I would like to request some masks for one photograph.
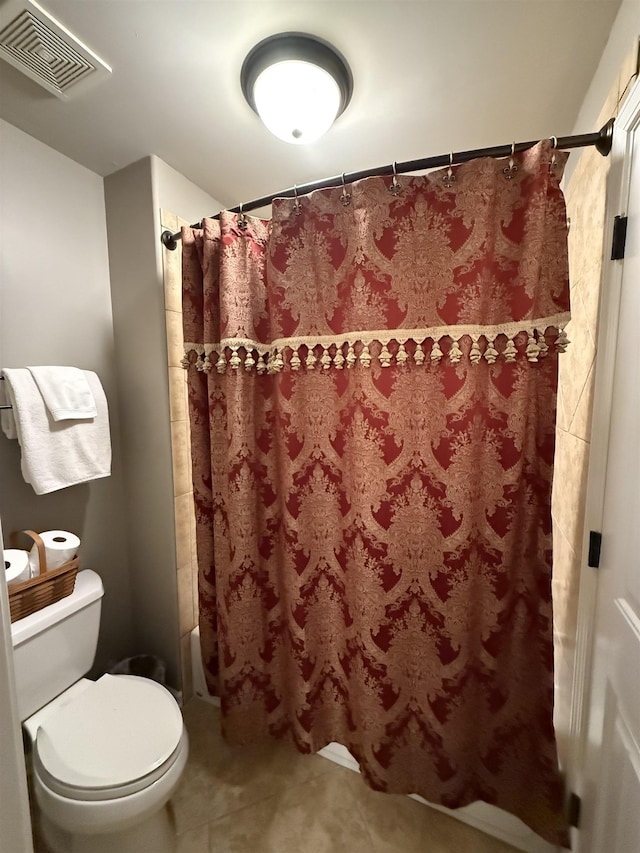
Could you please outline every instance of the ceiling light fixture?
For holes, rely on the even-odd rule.
[[[294,32],[275,35],[260,42],[248,53],[241,70],[241,85],[245,98],[269,130],[280,139],[293,144],[304,144],[315,140],[324,134],[346,107],[352,94],[353,82],[351,72],[345,60],[332,46],[315,36]]]

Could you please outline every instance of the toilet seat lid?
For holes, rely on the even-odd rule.
[[[164,687],[148,679],[132,676],[106,674],[44,721],[36,734],[36,748],[41,765],[52,777],[69,786],[87,789],[114,788],[147,776],[168,760],[177,747],[183,731],[182,715],[176,701]]]

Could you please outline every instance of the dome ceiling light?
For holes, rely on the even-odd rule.
[[[349,103],[353,87],[351,71],[343,57],[330,45],[317,37],[300,33],[282,33],[268,38],[257,44],[246,57],[241,70],[241,85],[245,98],[269,130],[280,139],[293,144],[304,144],[314,141],[325,133]]]

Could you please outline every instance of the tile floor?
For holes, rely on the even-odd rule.
[[[195,698],[187,704],[184,713],[190,739],[190,758],[181,784],[171,802],[178,835],[178,853],[510,853],[514,848],[406,797],[382,794],[368,789],[358,774],[319,756],[303,756],[286,743],[270,742],[250,747],[232,748],[219,735],[219,710]]]

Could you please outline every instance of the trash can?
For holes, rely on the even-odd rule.
[[[143,654],[123,659],[109,669],[109,674],[119,674],[140,676],[157,682],[166,688],[174,697],[179,704],[181,703],[181,694],[166,684],[166,665],[162,659],[154,655],[147,654]]]
[[[165,685],[166,669],[164,661],[157,656],[144,654],[126,658],[114,665],[109,671],[112,674],[123,674],[141,676],[156,681],[161,684]]]

